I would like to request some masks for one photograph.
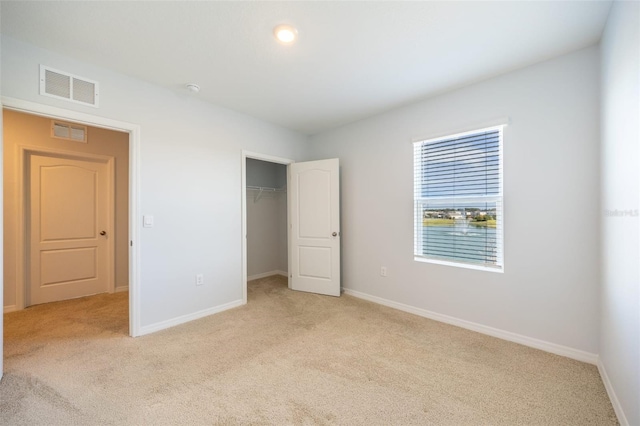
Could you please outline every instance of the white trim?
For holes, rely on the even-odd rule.
[[[247,281],[251,281],[259,279],[276,275],[287,277],[288,277],[288,273],[284,271],[278,270],[273,270],[275,271],[271,271],[263,273],[252,275],[247,277]]]
[[[145,335],[169,328],[208,316],[241,306],[244,304],[243,300],[238,300],[214,307],[206,309],[160,322],[146,326],[141,327],[139,336]]]
[[[591,364],[597,364],[598,355],[584,351],[537,339],[511,332],[491,327],[465,320],[407,305],[345,288],[344,293],[348,295],[396,309],[423,317],[431,319],[502,339],[551,353]]]
[[[247,273],[247,224],[246,201],[247,192],[246,187],[246,164],[247,154],[243,149],[241,155],[241,229],[241,266],[242,270],[241,274],[242,278],[242,300],[243,304],[247,304],[247,284],[248,280]]]
[[[114,291],[115,293],[124,292],[128,292],[129,290],[129,286],[127,285],[125,286],[116,286]]]
[[[417,136],[410,139],[413,144],[421,142],[432,141],[449,137],[454,137],[494,128],[504,126],[508,126],[511,122],[509,116],[485,121],[479,123],[471,124],[447,130],[438,131],[424,136]]]
[[[286,158],[268,155],[249,151],[242,150],[243,155],[247,158],[257,159],[258,160],[275,163],[282,164],[289,164],[294,162],[294,161]]]
[[[495,272],[504,272],[504,225],[503,162],[504,129],[506,123],[480,129],[466,131],[462,133],[452,134],[427,140],[415,141],[413,157],[414,167],[414,260],[450,266],[459,266],[464,268]],[[424,165],[422,148],[426,145],[436,142],[451,140],[469,135],[478,135],[484,132],[497,132],[499,136],[498,140],[499,162],[498,172],[499,190],[497,195],[483,196],[450,196],[428,197],[417,197],[416,192],[422,192],[423,169]],[[447,206],[456,203],[495,203],[497,228],[496,229],[496,264],[476,265],[470,262],[460,261],[452,257],[447,259],[419,254],[423,252],[423,231],[423,216],[424,204],[435,206]]]
[[[287,198],[286,201],[287,222],[286,226],[287,232],[287,265],[289,270],[291,270],[293,263],[293,256],[292,243],[293,233],[288,231],[292,229],[291,215],[292,197],[291,191],[287,190],[286,194]],[[287,187],[291,186],[291,168],[289,164],[287,167]],[[288,274],[288,288],[292,290],[292,274]]]
[[[484,271],[500,273],[504,273],[503,267],[496,267],[477,265],[474,264],[451,260],[451,261],[437,259],[419,256],[414,255],[414,261],[424,263],[428,263],[441,265],[462,268]]]
[[[4,314],[5,314],[17,311],[19,310],[16,305],[10,305],[8,306],[4,306]]]
[[[242,286],[243,296],[242,298],[243,304],[247,304],[247,283],[249,279],[247,275],[247,222],[246,199],[247,195],[246,184],[246,159],[249,158],[275,163],[288,165],[294,162],[292,161],[294,160],[243,150],[241,152],[241,215],[242,225],[241,244],[242,266]],[[289,204],[289,199],[287,194],[287,207]]]
[[[136,132],[140,132],[140,126],[136,124],[130,123],[90,114],[65,109],[61,108],[3,96],[1,99],[3,108],[34,115],[66,121],[71,121],[75,123],[85,124],[90,126],[119,131]]]
[[[129,252],[129,281],[130,285],[129,304],[129,334],[134,337],[140,335],[141,322],[140,318],[141,306],[141,296],[140,285],[141,281],[140,270],[139,234],[141,221],[137,220],[140,209],[139,190],[140,152],[141,130],[139,125],[107,118],[13,98],[1,97],[0,100],[3,108],[49,118],[65,120],[87,125],[129,133],[129,237],[130,241]]]
[[[502,128],[507,124],[497,124],[499,125],[487,126],[483,127],[472,130],[468,130],[461,132],[453,133],[433,138],[415,141],[414,140],[414,145],[422,145],[429,144],[446,140],[459,138],[470,135],[497,130],[502,131]]]
[[[600,357],[598,357],[597,363],[597,367],[610,400],[612,404],[617,417],[620,424],[620,426],[629,426],[629,423],[611,382],[606,371],[606,369]]]

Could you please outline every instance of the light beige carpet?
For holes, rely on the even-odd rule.
[[[250,282],[248,305],[144,337],[127,338],[127,294],[104,295],[40,306],[5,315],[5,376],[0,385],[0,425],[205,425],[216,424],[473,425],[609,425],[617,423],[596,367],[348,297],[333,298],[289,291],[281,276]]]

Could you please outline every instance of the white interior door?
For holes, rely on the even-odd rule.
[[[340,234],[339,211],[339,159],[329,159],[317,161],[294,163],[289,166],[289,190],[290,194],[289,215],[291,221],[290,244],[290,267],[291,289],[334,296],[340,296],[341,285],[340,276]]]
[[[29,158],[28,207],[29,241],[27,306],[37,304],[74,298],[108,291],[110,256],[108,246],[110,212],[112,208],[109,193],[109,170],[106,163],[97,161],[73,159],[51,155],[41,155],[31,154]]]

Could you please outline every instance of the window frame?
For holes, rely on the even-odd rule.
[[[486,271],[504,273],[504,154],[503,150],[504,144],[504,129],[507,123],[495,125],[433,138],[413,140],[413,160],[414,174],[413,178],[414,188],[413,194],[414,198],[414,218],[413,222],[414,242],[413,261],[451,266],[462,268]],[[417,195],[422,193],[422,186],[419,181],[423,174],[423,162],[418,160],[417,150],[422,148],[426,144],[445,141],[496,130],[499,135],[498,151],[499,157],[499,166],[498,170],[499,188],[498,194],[482,196],[467,196],[423,197]],[[446,259],[446,256],[434,257],[419,254],[423,248],[423,233],[421,232],[424,215],[423,205],[427,202],[431,205],[451,205],[455,203],[485,203],[489,202],[496,203],[497,212],[501,219],[497,222],[496,239],[496,256],[497,260],[495,265],[478,263],[452,259]]]

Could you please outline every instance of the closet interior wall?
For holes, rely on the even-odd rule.
[[[246,173],[247,197],[246,201],[247,223],[247,271],[248,281],[262,277],[277,274],[286,275],[288,270],[287,223],[286,165],[247,158]]]

